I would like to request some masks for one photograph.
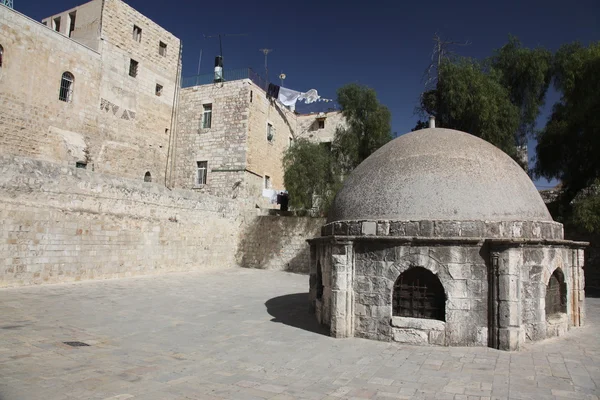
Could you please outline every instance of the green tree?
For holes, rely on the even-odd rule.
[[[517,38],[509,37],[508,43],[494,52],[493,56],[482,61],[456,57],[441,58],[435,88],[424,91],[418,111],[423,115],[427,114],[436,116],[438,126],[465,131],[489,141],[510,155],[519,162],[518,146],[526,143],[527,136],[533,133],[535,121],[543,104],[552,73],[552,57],[550,52],[541,48],[533,49],[523,48]],[[424,125],[421,121],[416,127]]]
[[[527,137],[534,134],[535,122],[540,113],[540,109],[544,104],[546,94],[552,78],[552,66],[553,58],[551,52],[542,48],[529,49],[523,48],[519,40],[513,36],[509,36],[509,42],[501,48],[495,51],[493,56],[486,61],[492,73],[502,86],[507,89],[511,103],[519,108],[519,124],[516,134],[517,145],[527,144]]]
[[[568,205],[583,190],[591,186],[600,176],[600,42],[596,42],[587,47],[577,43],[562,46],[555,55],[554,70],[554,85],[561,94],[561,100],[554,105],[552,113],[545,127],[537,136],[538,143],[536,149],[537,157],[534,171],[536,176],[550,179],[555,178],[561,181],[563,189],[562,203]],[[586,205],[585,210],[591,210]]]
[[[333,144],[333,151],[338,165],[346,175],[376,150],[392,139],[391,128],[391,113],[387,107],[379,103],[376,93],[373,89],[357,84],[348,84],[338,90],[337,95],[337,100],[340,105],[347,124],[346,128],[337,128]]]
[[[322,214],[328,209],[341,183],[331,151],[327,145],[312,143],[305,139],[299,139],[287,150],[283,157],[284,177],[284,184],[289,194],[291,207],[298,210],[306,210],[314,207]]]
[[[509,96],[509,91],[502,85],[494,74],[486,73],[481,63],[471,59],[461,58],[452,61],[444,60],[439,68],[439,75],[436,89],[423,93],[421,107],[424,112],[436,116],[436,126],[464,131],[472,134],[490,142],[517,160],[517,151],[514,136],[519,124],[519,108],[511,102]]]

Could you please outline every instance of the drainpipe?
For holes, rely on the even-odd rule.
[[[181,78],[182,68],[181,64],[182,54],[182,42],[180,41],[179,53],[177,67],[177,73],[174,91],[169,137],[167,153],[167,158],[165,168],[165,187],[172,188],[172,178],[176,152],[177,129],[178,105],[179,95],[181,84]]]

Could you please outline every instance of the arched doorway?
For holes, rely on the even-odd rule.
[[[550,278],[546,289],[545,306],[546,317],[566,313],[567,311],[567,288],[563,273],[560,269],[556,269]]]
[[[152,182],[152,177],[150,172],[148,171],[147,171],[144,176],[144,182]]]

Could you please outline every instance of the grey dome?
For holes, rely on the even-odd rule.
[[[327,222],[351,220],[453,220],[460,221],[475,220],[498,221],[553,221],[542,199],[531,180],[519,165],[506,154],[491,144],[470,134],[450,129],[432,128],[409,133],[392,140],[374,153],[358,166],[347,178],[342,188],[337,194]]]

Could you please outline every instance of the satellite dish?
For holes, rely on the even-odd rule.
[[[286,79],[286,75],[283,73],[282,72],[279,76],[279,79],[284,80],[282,79]]]

